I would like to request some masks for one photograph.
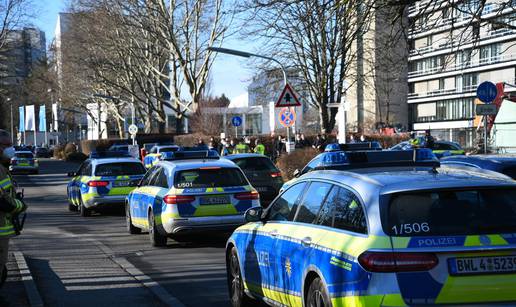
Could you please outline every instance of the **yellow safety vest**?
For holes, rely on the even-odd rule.
[[[9,174],[6,169],[2,166],[0,166],[0,196],[2,196],[4,200],[12,204],[14,207],[13,211],[8,213],[0,211],[0,238],[6,238],[11,237],[15,235],[15,230],[11,220],[12,215],[19,213],[23,211],[24,205],[20,200],[16,199],[16,192],[11,178]]]
[[[259,144],[254,148],[254,152],[258,154],[264,155],[265,153],[265,146],[263,144]]]

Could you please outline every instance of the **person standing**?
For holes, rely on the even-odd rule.
[[[250,151],[249,145],[241,138],[238,143],[235,147],[235,153],[239,154],[240,153],[249,153]]]
[[[258,154],[265,155],[265,147],[262,143],[258,137],[255,141],[255,144],[254,153]]]
[[[19,224],[14,222],[18,214],[26,210],[26,206],[17,194],[13,182],[12,178],[8,170],[10,159],[14,156],[15,150],[12,146],[10,134],[6,131],[0,129],[0,273],[1,283],[3,286],[7,273],[6,264],[8,260],[9,239],[20,233]],[[2,302],[0,298],[0,305]]]
[[[435,144],[435,141],[429,129],[425,131],[425,147],[431,149],[433,149]]]

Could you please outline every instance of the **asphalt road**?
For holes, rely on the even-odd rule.
[[[125,231],[125,217],[122,209],[105,211],[87,218],[80,217],[77,213],[68,211],[66,195],[67,172],[76,170],[77,165],[60,161],[44,159],[40,163],[40,175],[14,176],[19,186],[25,190],[25,199],[29,207],[27,220],[22,235],[14,239],[13,243],[25,256],[45,306],[163,306],[163,298],[169,298],[169,305],[202,306],[229,306],[226,281],[224,254],[225,238],[207,237],[192,243],[180,244],[170,240],[167,248],[154,248],[150,246],[147,234],[131,235]],[[162,301],[158,299],[156,292],[161,294]]]

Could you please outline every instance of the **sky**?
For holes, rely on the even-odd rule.
[[[212,83],[211,94],[215,96],[219,96],[224,93],[228,98],[232,99],[247,92],[247,88],[253,72],[246,66],[248,60],[228,55],[220,54],[216,57],[212,70]],[[47,47],[54,37],[54,32],[57,19],[58,13],[64,11],[66,7],[64,0],[45,0],[38,2],[41,5],[39,14],[34,24],[45,32],[47,43]],[[252,51],[248,45],[242,45],[241,41],[235,39],[226,41],[224,45],[225,48],[236,49],[246,51]]]

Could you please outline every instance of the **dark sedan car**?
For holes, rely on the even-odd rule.
[[[453,156],[445,157],[441,159],[441,164],[449,166],[465,166],[489,170],[498,172],[506,175],[516,180],[516,155],[471,155],[469,156]]]
[[[260,194],[260,202],[263,207],[267,207],[272,200],[278,195],[280,189],[284,183],[280,172],[271,160],[267,156],[256,154],[236,154],[225,156],[224,158],[232,161],[240,167],[252,185]]]
[[[37,158],[50,158],[51,156],[51,152],[45,147],[36,147],[34,151],[35,151],[34,153]]]

